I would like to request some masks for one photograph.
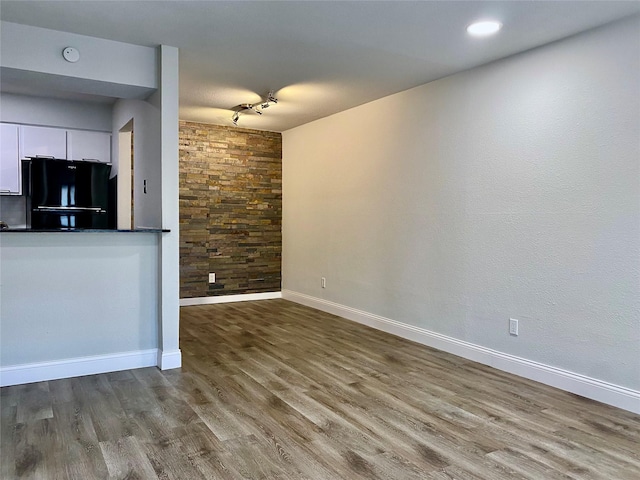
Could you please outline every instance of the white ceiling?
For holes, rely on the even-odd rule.
[[[180,118],[231,126],[232,109],[242,103],[253,103],[273,89],[280,102],[260,116],[248,114],[241,117],[239,126],[266,130],[281,131],[464,70],[548,43],[640,12],[640,2],[630,1],[292,1],[285,2],[255,1],[23,1],[1,0],[0,19],[7,21],[149,46],[162,44],[180,47]],[[484,18],[498,19],[505,25],[495,37],[480,39],[469,37],[464,30],[469,23]]]

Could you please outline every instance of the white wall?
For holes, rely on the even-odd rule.
[[[0,121],[4,122],[35,125],[99,131],[110,132],[112,128],[112,105],[110,104],[52,98],[0,93]]]
[[[156,52],[154,48],[130,44],[2,21],[0,32],[0,53],[3,81],[17,82],[21,81],[56,90],[126,98],[144,98],[157,88]],[[62,55],[62,50],[69,46],[75,47],[80,52],[80,60],[75,63],[67,62]]]
[[[134,217],[135,227],[161,228],[161,203],[162,199],[161,182],[161,156],[160,109],[146,101],[118,99],[114,105],[113,110],[112,133],[112,152],[119,152],[119,139],[118,132],[133,118],[134,170]],[[116,159],[114,159],[114,174],[119,173]],[[146,178],[147,182],[147,193],[144,195],[143,182]]]
[[[1,287],[0,308],[0,366],[4,367],[17,365],[123,352],[133,352],[157,348],[158,312],[158,241],[157,234],[77,233],[1,233],[0,282]]]
[[[409,90],[285,132],[283,136],[283,288],[368,312],[488,348],[636,390],[640,388],[640,26],[635,19],[584,34]],[[508,335],[508,317],[520,319],[520,336]],[[320,276],[327,277],[327,289],[320,289]]]

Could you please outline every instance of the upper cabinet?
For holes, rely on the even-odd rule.
[[[67,158],[71,160],[96,160],[102,162],[111,162],[111,135],[107,133],[75,130],[67,130]]]
[[[19,126],[12,124],[0,124],[0,193],[19,195],[21,191],[19,151]]]
[[[32,126],[21,126],[20,131],[20,157],[48,156],[62,159],[75,160],[93,160],[107,163],[111,162],[111,137],[110,133]]]
[[[64,159],[67,159],[67,151],[66,130],[58,128],[39,127],[31,126],[22,126],[20,130],[20,158],[40,156],[46,156]]]

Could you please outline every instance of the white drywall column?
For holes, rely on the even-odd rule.
[[[178,199],[179,195],[178,178],[179,174],[178,161],[178,77],[178,48],[161,45],[158,50],[160,69],[159,73],[161,120],[161,151],[162,227],[171,231],[162,235],[160,248],[160,339],[158,365],[162,370],[181,367],[181,353],[179,349],[179,220]]]

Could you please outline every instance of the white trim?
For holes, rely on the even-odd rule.
[[[158,349],[145,350],[74,358],[46,362],[23,364],[4,367],[0,367],[0,386],[7,386],[88,375],[140,368],[157,366]]]
[[[165,352],[161,350],[158,350],[157,359],[157,365],[161,370],[165,370],[177,368],[180,368],[182,363],[181,351],[179,349],[173,351]]]
[[[265,293],[255,293],[206,297],[188,298],[180,299],[180,306],[187,306],[225,303],[247,301],[275,299],[282,298],[282,292],[267,292]]]
[[[566,370],[497,351],[414,326],[312,296],[288,290],[282,290],[282,298],[351,320],[410,340],[526,378],[636,413],[640,415],[640,392]]]

